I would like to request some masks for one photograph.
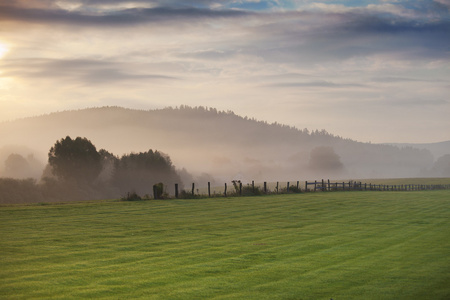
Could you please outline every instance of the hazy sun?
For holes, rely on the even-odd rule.
[[[9,50],[9,48],[5,44],[0,42],[0,58],[2,58]]]

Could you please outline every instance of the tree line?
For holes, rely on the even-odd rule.
[[[143,195],[152,194],[152,185],[161,181],[167,183],[170,188],[181,181],[169,156],[159,151],[151,149],[145,152],[125,154],[120,157],[104,149],[97,150],[94,144],[86,138],[78,137],[73,139],[68,136],[57,141],[50,149],[48,153],[48,163],[44,170],[40,181],[29,179],[0,178],[0,203],[50,202],[55,201],[89,200],[121,197],[131,192]],[[9,169],[17,170],[26,166],[24,159],[19,158],[19,154],[14,154],[12,158],[7,160]]]

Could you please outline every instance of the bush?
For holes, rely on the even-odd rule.
[[[133,193],[128,193],[126,197],[122,197],[121,200],[124,201],[137,201],[144,200],[135,192],[131,192]]]
[[[42,202],[46,199],[43,195],[42,190],[40,186],[36,184],[35,180],[31,178],[27,179],[0,178],[0,204],[27,203],[31,203]]]
[[[182,199],[195,199],[204,198],[207,196],[202,196],[198,194],[192,194],[192,191],[190,191],[182,190],[179,194],[179,198]]]
[[[254,187],[248,184],[246,185],[248,186],[243,186],[241,195],[244,196],[259,196],[264,194],[264,191],[258,186],[254,186]]]
[[[163,183],[158,183],[153,185],[153,190],[154,198],[157,199],[162,199],[164,198],[163,193],[164,195],[164,187]]]
[[[245,186],[243,186],[241,181],[239,180],[233,180],[232,183],[235,190],[235,191],[230,193],[229,195],[232,196],[255,196],[262,195],[264,194],[263,190],[259,187],[248,184]]]
[[[289,191],[287,192],[292,193],[300,193],[302,192],[300,188],[298,187],[297,189],[297,186],[290,186],[289,189]]]

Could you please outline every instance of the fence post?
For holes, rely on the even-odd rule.
[[[276,187],[276,192],[278,195],[279,183],[280,182],[277,182]]]
[[[267,182],[264,182],[264,193],[267,193]]]
[[[211,197],[210,186],[210,182],[208,182],[208,197]]]
[[[296,187],[298,192],[300,192],[299,183],[299,181],[297,181],[297,183]]]
[[[195,184],[196,183],[192,183],[192,196],[194,196]]]
[[[242,182],[239,182],[239,194],[241,197],[242,193]]]
[[[308,192],[308,181],[305,181],[305,192]]]
[[[158,198],[157,186],[155,185],[153,185],[153,191],[154,199],[157,200]]]
[[[227,195],[227,183],[225,182],[224,193],[225,198]]]
[[[252,180],[252,193],[256,192],[255,191],[254,180]]]
[[[314,184],[314,192],[316,192],[317,185],[317,181],[315,179]]]
[[[290,183],[288,181],[287,183],[287,193],[289,193],[289,187]]]
[[[175,183],[175,197],[178,198],[178,185],[179,184]]]

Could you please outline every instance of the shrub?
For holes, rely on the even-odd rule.
[[[139,201],[143,199],[135,192],[131,192],[133,193],[128,193],[126,197],[122,197],[121,200],[124,201]]]
[[[161,199],[165,198],[164,195],[164,187],[163,183],[158,183],[153,185],[153,190],[154,198],[157,199]]]
[[[294,186],[290,186],[289,189],[289,193],[300,193],[302,192],[300,188],[301,187]]]
[[[246,184],[248,185],[242,187],[242,196],[259,196],[264,194],[264,191],[258,186],[251,186],[250,184]]]

